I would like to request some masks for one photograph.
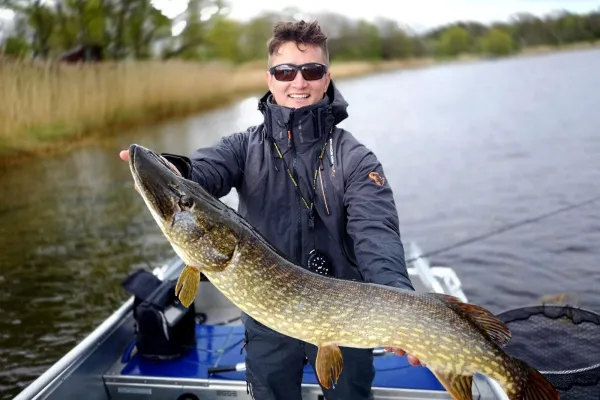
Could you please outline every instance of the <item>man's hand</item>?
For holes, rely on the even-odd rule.
[[[399,356],[403,356],[407,354],[406,353],[405,351],[401,349],[392,347],[384,347],[385,350],[389,352],[393,352],[395,354]],[[409,364],[414,366],[421,365],[420,360],[414,356],[408,354],[407,357]]]
[[[127,150],[124,150],[120,151],[119,156],[123,161],[129,162],[130,156],[129,158],[129,153]],[[180,172],[172,163],[168,161],[163,157],[163,158],[171,167],[177,174],[181,176]],[[139,192],[139,191],[136,183],[134,186],[135,190]]]

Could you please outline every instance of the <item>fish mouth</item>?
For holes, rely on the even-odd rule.
[[[129,162],[131,171],[139,192],[157,220],[161,225],[171,218],[176,210],[176,206],[180,197],[180,192],[176,189],[177,177],[176,173],[171,169],[164,159],[152,151],[140,145],[132,144],[129,148]]]
[[[191,195],[202,202],[198,206],[207,211],[223,211],[228,207],[213,197],[200,185],[183,177],[175,172],[165,159],[149,149],[137,144],[132,144],[129,148],[130,168],[137,187],[144,200],[161,226],[169,222],[176,212],[180,211],[179,202],[184,195]]]

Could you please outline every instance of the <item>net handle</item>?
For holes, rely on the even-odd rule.
[[[585,372],[593,370],[597,368],[600,368],[600,363],[594,365],[583,368],[575,369],[571,370],[555,371],[538,371],[542,374],[547,375],[563,375],[577,373]]]
[[[533,315],[542,315],[548,318],[555,319],[566,317],[570,319],[573,323],[578,324],[584,322],[592,323],[600,325],[600,313],[578,306],[567,304],[532,304],[526,306],[511,308],[495,314],[495,316],[505,323],[510,323],[527,319]],[[578,313],[580,318],[572,318]],[[511,317],[507,322],[506,317]],[[548,311],[553,314],[545,312]]]

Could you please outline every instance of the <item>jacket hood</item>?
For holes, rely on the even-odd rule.
[[[264,136],[271,137],[277,142],[283,142],[288,141],[288,131],[292,130],[294,145],[300,146],[317,142],[325,136],[338,124],[348,117],[347,107],[348,103],[331,80],[323,99],[314,104],[296,109],[293,109],[276,104],[273,100],[271,91],[267,91],[260,99],[258,108],[263,113],[265,125]]]

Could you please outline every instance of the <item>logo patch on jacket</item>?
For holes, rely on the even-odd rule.
[[[383,186],[385,182],[385,178],[380,175],[380,174],[376,172],[372,172],[370,173],[369,174],[369,178],[373,180],[378,186]]]

